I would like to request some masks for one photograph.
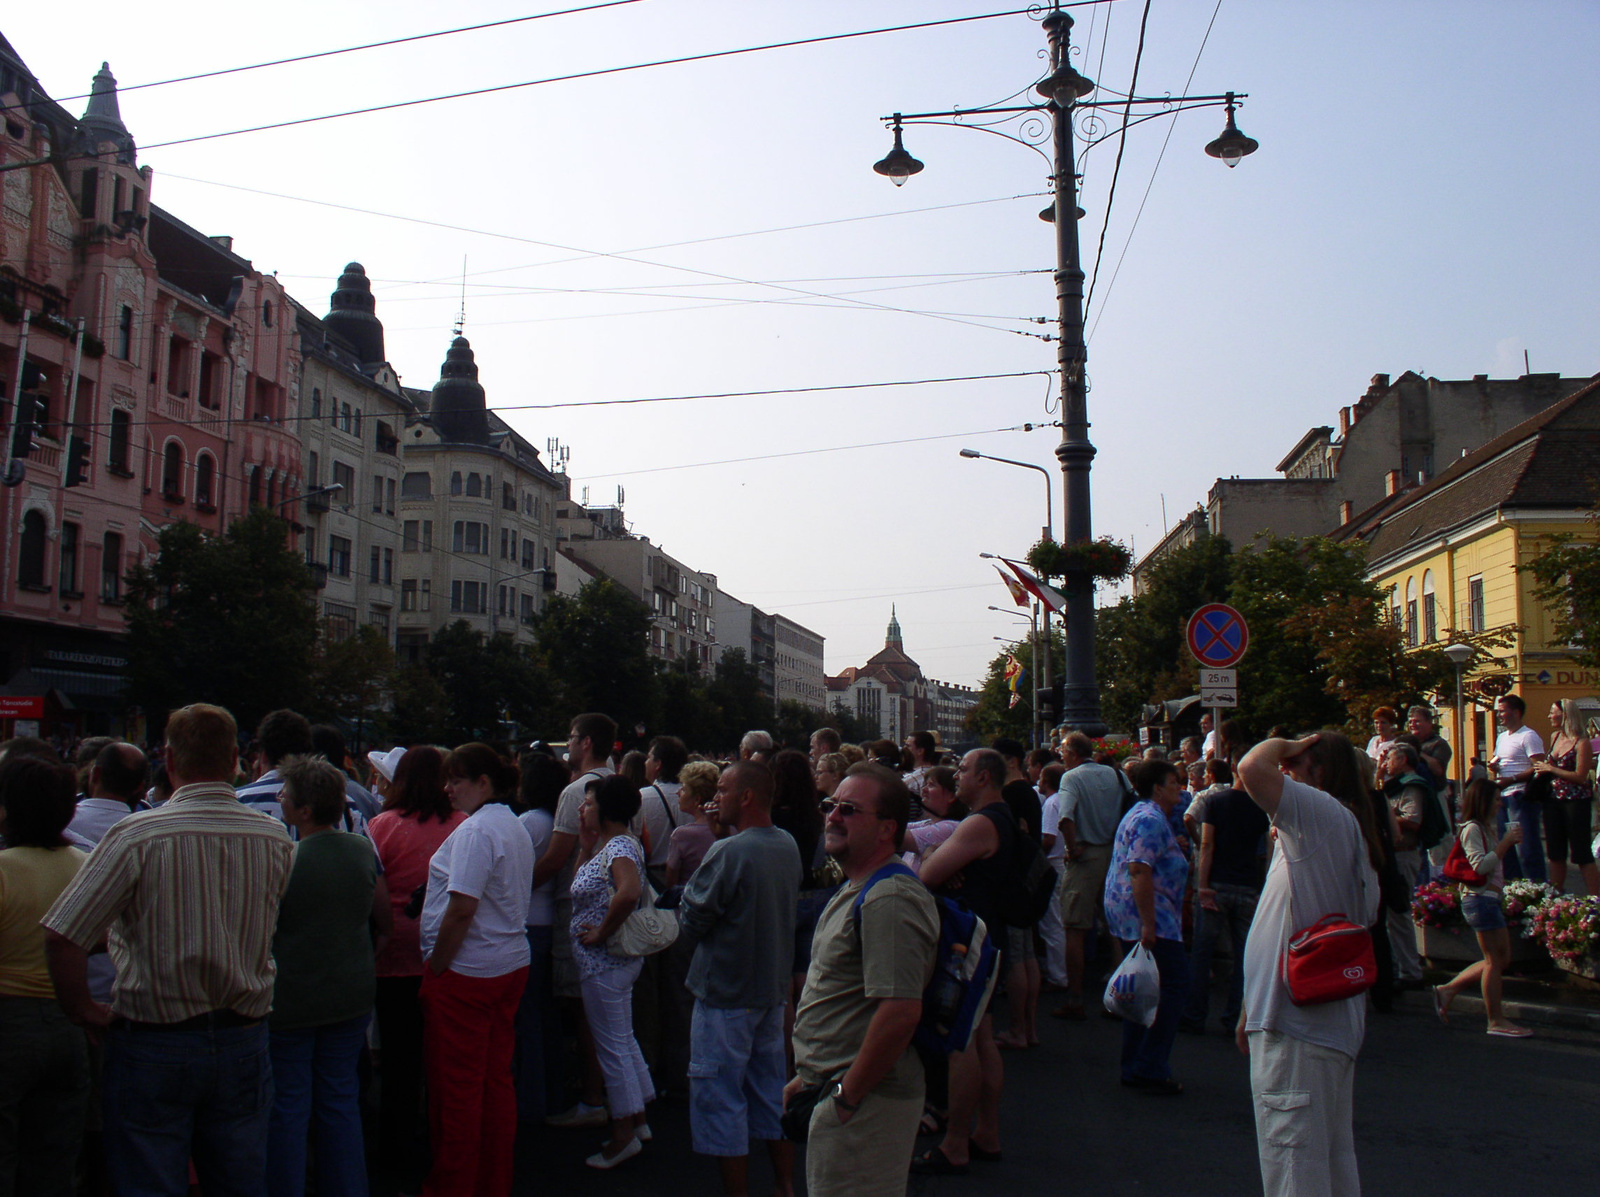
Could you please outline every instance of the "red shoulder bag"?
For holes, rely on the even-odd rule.
[[[1486,880],[1485,876],[1473,869],[1465,855],[1458,835],[1453,844],[1441,869],[1441,873],[1446,879],[1476,887],[1483,885]]]
[[[1377,964],[1370,930],[1355,923],[1342,913],[1329,913],[1314,923],[1293,933],[1285,950],[1281,967],[1291,1000],[1296,1006],[1315,1005],[1356,997],[1372,987],[1377,979]],[[1285,863],[1289,876],[1290,923],[1294,923],[1292,872],[1285,857]]]

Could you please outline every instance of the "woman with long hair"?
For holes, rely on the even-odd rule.
[[[514,1022],[528,971],[527,914],[531,899],[534,864],[532,841],[511,808],[518,780],[518,770],[483,743],[470,743],[453,750],[444,761],[445,785],[453,807],[467,816],[443,842],[430,861],[421,925],[426,1068],[434,1157],[424,1197],[463,1197],[511,1191],[517,1115],[512,1066],[515,1045]]]
[[[1569,860],[1579,868],[1589,895],[1600,893],[1600,872],[1592,848],[1593,771],[1594,753],[1577,701],[1569,699],[1552,703],[1549,714],[1553,736],[1546,758],[1533,762],[1534,773],[1549,775],[1552,781],[1551,798],[1543,803],[1547,861],[1550,883],[1561,891],[1565,886]]]
[[[955,770],[945,766],[937,766],[926,770],[923,776],[922,806],[927,817],[908,825],[901,847],[910,858],[905,862],[915,870],[920,869],[921,862],[951,835],[961,820],[969,813],[964,803],[955,796]]]
[[[379,1034],[381,1085],[378,1166],[391,1174],[380,1177],[380,1186],[413,1193],[419,1188],[427,1167],[422,1102],[424,1028],[420,994],[423,967],[418,914],[407,912],[413,893],[426,883],[429,863],[437,849],[467,816],[452,808],[444,783],[444,753],[436,747],[418,746],[404,750],[385,789],[382,809],[367,827],[383,866],[393,915],[394,933],[376,957],[377,981],[375,1011]]]
[[[1441,1022],[1448,1023],[1448,1010],[1456,994],[1477,982],[1481,986],[1488,1022],[1488,1035],[1525,1039],[1533,1032],[1505,1018],[1501,1006],[1502,975],[1510,960],[1510,939],[1502,903],[1504,883],[1503,859],[1522,838],[1521,827],[1513,825],[1496,843],[1493,830],[1501,801],[1499,789],[1487,779],[1476,779],[1467,784],[1461,800],[1459,842],[1469,865],[1483,878],[1480,885],[1466,887],[1461,906],[1465,919],[1476,935],[1484,958],[1466,968],[1450,981],[1433,989],[1435,1010]]]

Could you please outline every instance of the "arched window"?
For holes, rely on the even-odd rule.
[[[248,475],[248,502],[251,506],[260,504],[261,499],[261,491],[262,471],[260,466],[251,466]]]
[[[463,480],[461,472],[452,472],[450,482],[450,495],[461,495],[463,492]]]
[[[483,493],[482,486],[482,479],[480,475],[474,472],[467,475],[466,494],[469,497],[481,497]]]
[[[1419,642],[1417,587],[1415,576],[1407,579],[1405,587],[1405,612],[1404,621],[1406,641],[1409,647],[1416,647]]]
[[[161,492],[164,498],[174,500],[182,499],[182,489],[183,453],[180,443],[173,441],[167,444],[163,452],[163,461],[161,481]]]
[[[1424,572],[1422,584],[1422,639],[1424,643],[1431,643],[1438,639],[1437,611],[1434,576],[1431,569]]]
[[[18,584],[24,587],[44,588],[47,534],[46,521],[43,513],[36,509],[26,513],[22,521],[21,542],[18,569]]]
[[[127,411],[117,409],[112,412],[107,460],[107,466],[111,471],[124,474],[129,474],[129,459],[131,416]]]
[[[215,468],[212,456],[202,452],[197,458],[194,500],[197,506],[213,506],[213,491]]]
[[[270,509],[276,509],[278,497],[278,477],[276,471],[271,471],[268,476],[266,488],[266,506]]]
[[[262,319],[265,327],[271,328],[273,324],[273,306],[269,299],[262,302]]]

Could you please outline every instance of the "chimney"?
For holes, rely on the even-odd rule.
[[[1385,497],[1394,496],[1401,488],[1401,474],[1399,470],[1391,470],[1385,474]]]
[[[224,250],[232,252],[233,238],[231,235],[214,235],[209,238]]]
[[[1351,410],[1349,406],[1340,407],[1339,416],[1340,436],[1342,438],[1347,435],[1352,425]]]
[[[1369,390],[1372,392],[1380,392],[1388,389],[1390,385],[1390,376],[1386,373],[1380,373],[1372,376]]]
[[[1340,527],[1348,525],[1353,520],[1353,502],[1349,500],[1345,500],[1340,503],[1339,508]]]

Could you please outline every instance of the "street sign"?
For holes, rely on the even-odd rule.
[[[1199,694],[1202,705],[1206,707],[1236,709],[1238,705],[1237,696],[1237,671],[1233,669],[1223,669],[1201,668]]]
[[[1243,656],[1248,646],[1249,634],[1244,618],[1234,609],[1224,604],[1212,603],[1201,607],[1192,615],[1187,625],[1186,638],[1190,651],[1203,667],[1226,669],[1236,664]]]

